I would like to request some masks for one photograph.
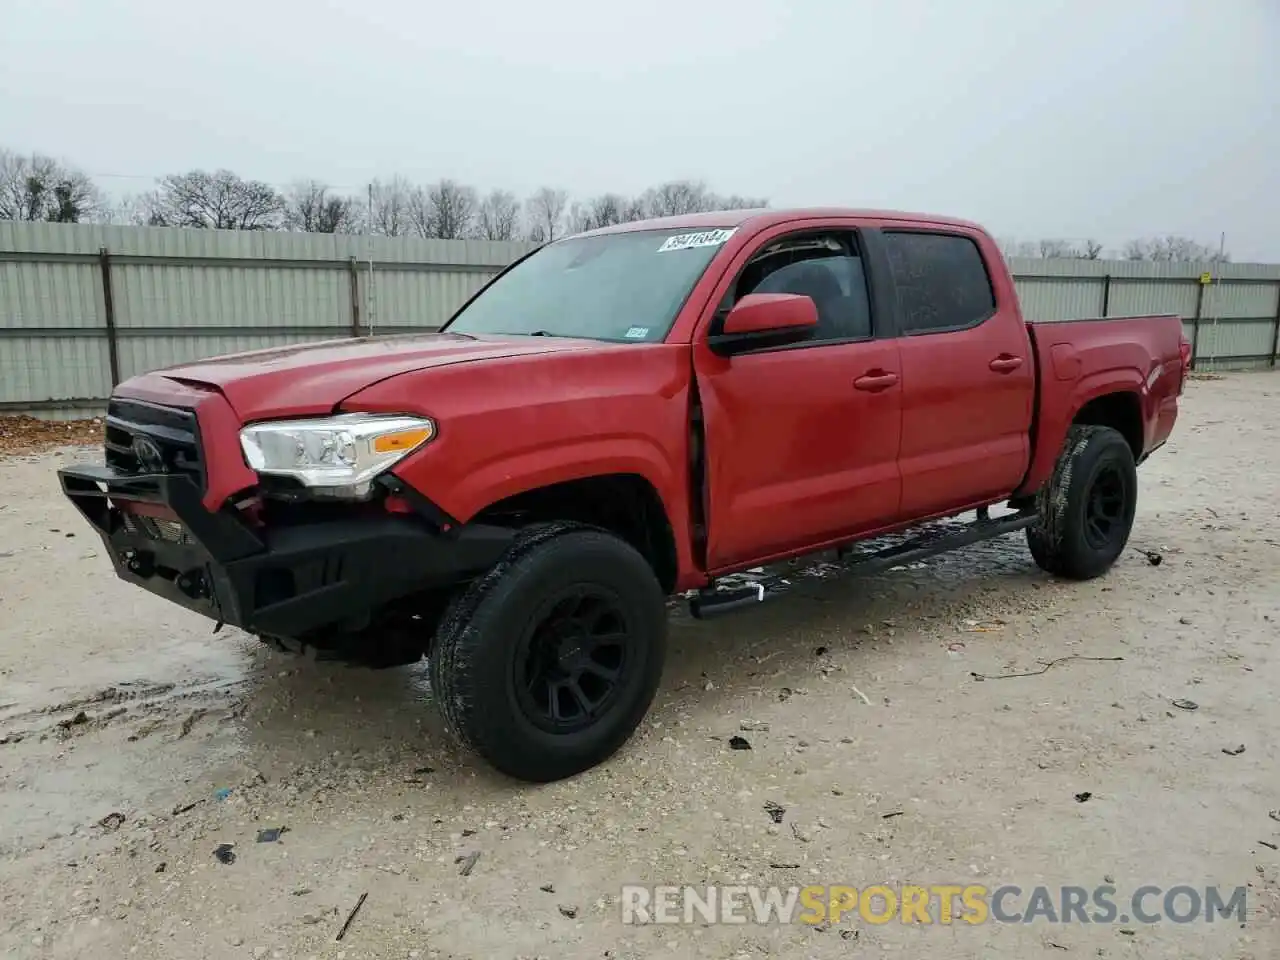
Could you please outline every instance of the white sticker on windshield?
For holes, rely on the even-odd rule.
[[[718,246],[727,241],[733,234],[736,228],[716,229],[694,233],[671,236],[661,245],[658,252],[665,252],[710,246]]]
[[[632,326],[625,333],[623,337],[633,339],[642,339],[648,336],[649,327]]]

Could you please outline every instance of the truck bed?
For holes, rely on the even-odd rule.
[[[1181,318],[1175,315],[1140,316],[1026,323],[1037,365],[1036,417],[1032,440],[1032,459],[1024,489],[1034,489],[1048,476],[1059,453],[1066,431],[1077,412],[1095,398],[1120,391],[1135,398],[1129,439],[1139,461],[1165,442],[1173,428],[1188,363]]]

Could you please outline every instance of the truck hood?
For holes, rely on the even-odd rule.
[[[158,371],[146,378],[153,383],[156,375],[190,386],[216,390],[223,394],[243,421],[277,417],[312,415],[330,412],[349,396],[380,381],[405,373],[438,366],[536,354],[595,349],[605,345],[589,340],[519,336],[477,336],[440,333],[337,340],[266,349],[223,356]],[[119,392],[129,394],[129,383]]]

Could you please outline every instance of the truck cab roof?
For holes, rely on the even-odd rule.
[[[924,223],[983,231],[979,225],[968,220],[916,212],[838,207],[797,207],[780,209],[764,208],[723,210],[647,219],[613,225],[573,235],[577,237],[661,229],[703,229],[748,227],[754,230],[803,219],[851,219],[871,221],[897,221],[907,223]]]

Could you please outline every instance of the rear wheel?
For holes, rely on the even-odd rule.
[[[1137,474],[1132,451],[1120,432],[1106,426],[1078,425],[1071,428],[1051,479],[1037,496],[1038,522],[1027,530],[1028,545],[1037,564],[1048,572],[1073,579],[1087,580],[1107,572],[1126,546],[1134,519],[1137,499]]]
[[[663,592],[649,564],[634,548],[610,534],[570,524],[551,524],[524,532],[492,571],[469,586],[446,613],[433,645],[429,668],[434,695],[452,732],[500,771],[528,781],[549,781],[571,776],[607,759],[628,739],[648,709],[660,678],[665,647],[666,613]]]

